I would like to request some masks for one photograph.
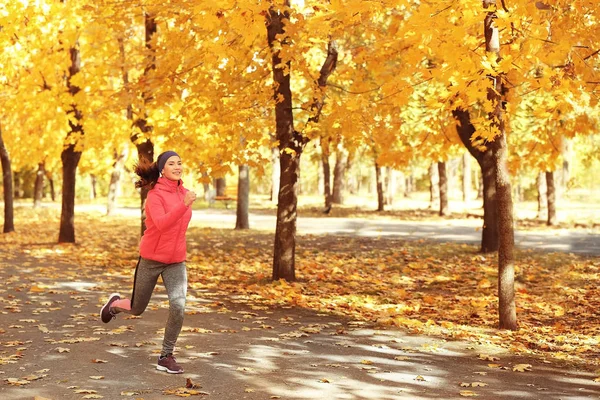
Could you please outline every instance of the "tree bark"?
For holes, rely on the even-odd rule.
[[[395,170],[391,167],[386,167],[385,195],[386,196],[385,201],[386,205],[392,206],[394,202],[394,199],[396,191],[396,181]]]
[[[3,139],[1,125],[0,127],[0,161],[2,168],[3,183],[4,215],[4,221],[3,232],[7,233],[15,231],[14,224],[13,181],[12,170],[10,156]]]
[[[154,161],[154,145],[151,139],[153,130],[153,126],[148,124],[146,111],[142,110],[141,117],[134,122],[134,127],[138,129],[131,135],[131,142],[135,145],[138,152],[138,163],[146,162],[151,163]],[[156,69],[155,52],[152,46],[152,37],[157,33],[157,26],[154,17],[144,12],[145,30],[145,47],[150,52],[144,70],[143,75],[147,80],[151,71]],[[145,204],[149,188],[142,188],[140,191],[140,197],[141,235],[144,234],[146,227],[145,222],[146,218],[145,209]],[[152,95],[147,92],[142,92],[144,107],[151,101]],[[125,86],[128,87],[128,74],[126,70],[123,70],[123,78]],[[133,120],[133,111],[131,105],[128,109],[128,118]],[[124,58],[124,50],[122,52]]]
[[[36,173],[36,177],[34,187],[34,203],[32,207],[37,208],[41,207],[43,196],[44,179],[45,173],[45,166],[43,161],[38,164],[38,169]]]
[[[538,207],[537,214],[537,218],[540,219],[543,217],[544,210],[547,210],[547,200],[546,196],[547,192],[545,189],[545,179],[544,174],[540,172],[536,177],[537,197]]]
[[[214,184],[216,192],[216,196],[225,196],[226,190],[226,181],[225,177],[221,177],[219,178],[215,178],[214,180]]]
[[[439,186],[439,193],[440,203],[439,216],[449,216],[448,193],[448,186],[446,170],[446,162],[438,162]]]
[[[376,160],[375,162],[376,184],[377,197],[378,203],[377,211],[384,211],[384,194],[383,185],[381,177],[381,168],[377,162]]]
[[[74,211],[76,188],[76,173],[78,164],[81,157],[81,151],[78,145],[79,140],[85,134],[81,122],[83,117],[81,112],[75,103],[74,97],[81,89],[72,83],[71,78],[79,72],[81,63],[80,54],[78,48],[71,48],[70,51],[71,64],[69,68],[67,83],[68,88],[73,100],[72,108],[67,112],[75,117],[69,119],[69,124],[70,130],[65,141],[65,146],[61,154],[63,172],[61,218],[58,243],[75,243]]]
[[[471,122],[469,110],[458,108],[452,111],[453,115],[458,122],[457,127],[457,132],[463,144],[478,163],[481,170],[483,199],[484,217],[482,233],[481,252],[485,253],[497,251],[499,246],[498,243],[498,225],[496,199],[496,168],[492,151],[489,147],[484,150],[474,147],[471,141],[471,136],[476,131]]]
[[[331,172],[329,159],[330,153],[329,147],[330,147],[329,141],[321,139],[321,143],[323,174],[323,191],[325,206],[325,211],[328,212],[331,210],[332,204],[331,181]]]
[[[508,157],[504,118],[503,99],[504,88],[501,75],[487,76],[492,82],[492,87],[488,89],[487,98],[492,102],[494,110],[489,116],[492,121],[493,126],[497,127],[499,134],[491,144],[496,168],[496,193],[498,209],[498,229],[499,237],[498,260],[498,287],[499,309],[499,329],[517,330],[517,324],[514,283],[514,229],[512,191],[509,172],[507,167]],[[487,53],[495,53],[500,60],[500,46],[499,31],[493,22],[496,17],[496,11],[488,11],[484,21],[484,34]],[[484,0],[484,9],[496,3],[496,0]]]
[[[470,200],[471,196],[471,155],[468,153],[464,153],[462,158],[463,176],[462,183],[463,201],[466,202]]]
[[[119,193],[121,178],[125,166],[125,162],[128,154],[128,149],[126,145],[123,150],[117,154],[115,151],[115,161],[113,164],[113,171],[112,171],[108,190],[107,203],[107,215],[110,216],[114,214],[114,210],[116,209],[117,197]]]
[[[556,192],[554,175],[554,171],[547,171],[545,175],[546,180],[547,194],[547,226],[557,226],[556,203]]]
[[[21,172],[19,171],[15,171],[13,178],[14,184],[14,188],[13,199],[16,198],[18,199],[23,197],[22,183],[21,176]]]
[[[92,199],[92,200],[97,198],[97,178],[95,174],[90,174],[90,199]]]
[[[273,168],[272,173],[271,196],[271,201],[276,204],[278,200],[279,187],[281,174],[280,161],[279,148],[275,147],[272,150],[272,164]]]
[[[237,208],[236,211],[236,224],[235,229],[249,229],[249,192],[250,186],[249,169],[248,165],[239,165],[238,168],[239,172],[238,183]]]
[[[285,9],[279,10],[275,7],[271,7],[267,16],[267,37],[272,56],[272,68],[274,88],[276,129],[276,137],[279,143],[281,176],[278,198],[277,217],[273,262],[273,280],[284,279],[290,281],[295,280],[295,244],[297,209],[297,196],[296,192],[299,174],[300,158],[304,147],[308,142],[307,138],[295,130],[293,125],[292,98],[290,79],[291,71],[291,60],[283,61],[280,53],[281,49],[291,46],[291,40],[284,35],[285,21],[289,20],[290,16],[288,10],[291,3],[287,0]],[[335,69],[337,61],[337,47],[334,41],[328,44],[328,53],[320,72],[317,84],[321,94],[315,97],[311,108],[312,114],[307,123],[318,122],[323,105],[322,98],[328,77]]]
[[[430,188],[430,204],[429,208],[433,209],[436,201],[439,201],[439,190],[437,190],[439,187],[439,178],[438,169],[436,163],[431,163],[428,171]]]
[[[343,192],[345,188],[346,173],[348,166],[349,161],[349,157],[346,156],[345,151],[341,149],[337,149],[336,154],[336,162],[334,168],[333,186],[332,199],[332,204],[342,205],[344,202]]]

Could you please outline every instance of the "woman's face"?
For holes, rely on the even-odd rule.
[[[173,181],[178,181],[181,177],[183,171],[182,164],[180,157],[176,156],[171,156],[166,162],[162,171],[162,175],[166,178]]]

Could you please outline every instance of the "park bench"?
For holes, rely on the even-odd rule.
[[[226,186],[224,192],[224,194],[220,196],[215,196],[214,199],[216,201],[222,201],[225,205],[226,208],[228,208],[230,202],[234,202],[237,201],[238,190],[237,186]]]

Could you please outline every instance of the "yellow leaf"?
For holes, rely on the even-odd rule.
[[[475,392],[468,390],[463,390],[459,392],[460,395],[466,397],[474,397],[478,396]]]
[[[487,361],[499,361],[499,358],[485,354],[479,354],[478,357],[479,359]]]
[[[513,371],[521,372],[530,371],[532,370],[532,366],[529,364],[518,364],[514,366],[513,367]]]

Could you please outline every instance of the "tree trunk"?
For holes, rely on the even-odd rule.
[[[470,200],[471,196],[471,155],[468,153],[464,153],[462,158],[463,176],[462,183],[463,201],[466,202]]]
[[[75,243],[74,211],[76,188],[76,173],[81,154],[77,144],[84,134],[83,128],[81,124],[82,114],[74,102],[68,114],[73,114],[74,118],[69,118],[69,124],[70,130],[65,141],[67,143],[61,154],[61,158],[63,171],[61,218],[58,243]],[[67,81],[67,85],[70,93],[74,101],[74,97],[81,89],[72,83],[70,79],[80,71],[80,51],[76,48],[70,48],[71,64],[69,70]]]
[[[547,208],[548,212],[547,219],[547,226],[557,226],[556,205],[556,192],[554,178],[554,171],[547,171],[545,175],[546,179],[547,195]]]
[[[386,167],[386,172],[385,195],[386,195],[385,202],[387,205],[392,206],[394,202],[394,196],[396,192],[396,183],[395,170],[391,167]]]
[[[154,161],[154,145],[151,139],[153,129],[152,125],[148,124],[146,111],[145,110],[135,122],[134,127],[138,129],[131,135],[131,142],[135,145],[138,152],[138,163],[146,162],[151,163]],[[145,30],[145,46],[148,51],[148,57],[143,74],[144,78],[149,79],[150,72],[156,68],[155,61],[155,51],[152,46],[152,37],[157,33],[157,26],[154,17],[144,12]],[[144,234],[146,227],[145,222],[146,218],[145,209],[145,204],[149,188],[141,188],[140,193],[141,236]],[[152,95],[144,91],[142,95],[144,107],[150,102]],[[126,87],[128,86],[128,73],[124,68],[123,73],[123,80]],[[129,119],[133,120],[133,111],[130,105],[127,111]],[[124,48],[122,48],[122,54],[124,59]]]
[[[334,168],[333,188],[332,199],[333,204],[341,205],[344,203],[343,192],[345,188],[346,171],[347,171],[349,159],[345,154],[345,150],[337,149],[336,154],[336,162]]]
[[[13,181],[10,156],[3,140],[2,131],[0,125],[0,161],[2,168],[3,183],[4,215],[4,223],[3,232],[7,233],[15,231],[14,226]]]
[[[545,179],[544,174],[540,172],[536,177],[537,197],[538,207],[537,214],[536,218],[541,219],[543,216],[544,210],[547,210],[547,200],[546,196],[547,192],[545,189]]]
[[[90,199],[92,200],[97,198],[97,178],[95,174],[90,174]]]
[[[322,159],[323,171],[323,190],[325,206],[325,211],[328,212],[331,210],[332,204],[331,181],[331,173],[329,159],[330,153],[329,146],[329,142],[326,140],[321,140]]]
[[[45,169],[44,162],[40,162],[38,165],[38,169],[36,173],[36,177],[34,187],[34,203],[32,207],[37,208],[41,207],[43,196]]]
[[[308,142],[307,138],[295,130],[293,125],[292,98],[290,79],[291,65],[290,59],[283,62],[280,51],[292,45],[291,41],[284,32],[285,23],[290,17],[288,9],[290,5],[289,0],[286,3],[287,8],[279,12],[275,7],[270,8],[266,21],[268,44],[272,54],[272,68],[274,88],[276,129],[276,137],[279,143],[281,175],[278,201],[273,263],[273,280],[284,279],[290,281],[295,280],[295,242],[297,211],[297,196],[296,191],[300,167],[300,158],[304,147]],[[318,83],[320,93],[315,96],[311,108],[312,114],[307,123],[317,123],[323,106],[322,100],[328,77],[335,69],[338,55],[336,42],[330,41],[328,47],[328,53],[320,72]]]
[[[280,163],[279,148],[275,146],[272,150],[272,164],[273,168],[272,173],[271,196],[271,201],[276,204],[278,199],[279,188],[281,173]]]
[[[275,8],[271,8],[267,20],[267,27],[268,43],[272,53],[272,69],[274,85],[274,97],[280,99],[275,103],[276,135],[279,142],[280,160],[280,183],[279,188],[272,276],[273,280],[284,279],[290,281],[295,281],[295,243],[297,208],[297,200],[296,187],[298,178],[300,158],[303,149],[301,144],[303,140],[293,140],[299,134],[294,130],[293,121],[290,75],[291,62],[286,60],[285,65],[287,72],[281,66],[283,61],[280,56],[280,50],[273,47],[277,45],[282,47],[290,45],[288,38],[276,38],[284,36],[284,20],[289,19],[289,11],[278,12]]]
[[[496,195],[498,210],[498,228],[499,238],[498,261],[498,287],[499,309],[499,329],[517,330],[517,325],[514,282],[514,232],[512,192],[509,172],[507,167],[508,155],[504,120],[503,99],[504,88],[501,75],[487,77],[492,80],[492,87],[488,89],[487,97],[495,109],[489,116],[493,125],[498,129],[499,134],[491,144],[496,170]],[[484,34],[487,53],[495,53],[500,60],[500,46],[499,31],[493,22],[496,17],[496,11],[488,11],[484,21]],[[484,0],[484,8],[496,4],[496,0]]]
[[[250,186],[249,169],[248,165],[239,165],[238,170],[239,170],[237,203],[236,218],[236,224],[235,229],[249,229],[249,188]]]
[[[115,161],[113,164],[113,171],[112,171],[108,190],[107,203],[107,215],[109,216],[113,215],[116,208],[116,202],[119,192],[122,173],[123,173],[128,153],[128,148],[126,145],[118,155],[115,151]]]
[[[489,147],[484,151],[474,147],[471,141],[471,136],[476,131],[470,120],[470,114],[468,110],[457,108],[451,112],[458,121],[457,128],[457,132],[463,144],[478,163],[481,169],[484,217],[482,233],[481,252],[486,253],[498,250],[498,226],[496,200],[496,168],[492,151]]]
[[[21,176],[21,172],[19,171],[15,171],[13,178],[14,182],[14,189],[13,198],[17,198],[18,199],[23,197],[22,183]]]
[[[343,204],[343,190],[347,187],[349,193],[354,194],[358,193],[359,187],[358,179],[352,174],[348,174],[351,170],[354,161],[353,156],[354,158],[354,153],[348,153],[344,163],[343,174],[342,180],[340,184],[336,184],[336,179],[337,175],[334,168],[334,203],[337,199],[338,187],[339,189],[339,194],[340,204]]]
[[[436,163],[431,163],[428,170],[430,195],[430,203],[429,208],[433,209],[435,205],[435,202],[439,200],[439,189],[438,191],[439,183],[439,178],[438,169]]]
[[[376,186],[378,205],[377,211],[384,211],[384,196],[383,185],[381,177],[381,168],[378,164],[376,160],[375,162]]]
[[[438,162],[439,186],[439,193],[440,203],[439,216],[449,216],[448,191],[448,186],[446,170],[446,162]]]
[[[215,178],[214,180],[214,184],[216,192],[216,196],[225,196],[226,190],[226,181],[225,177],[221,177],[219,178]]]

